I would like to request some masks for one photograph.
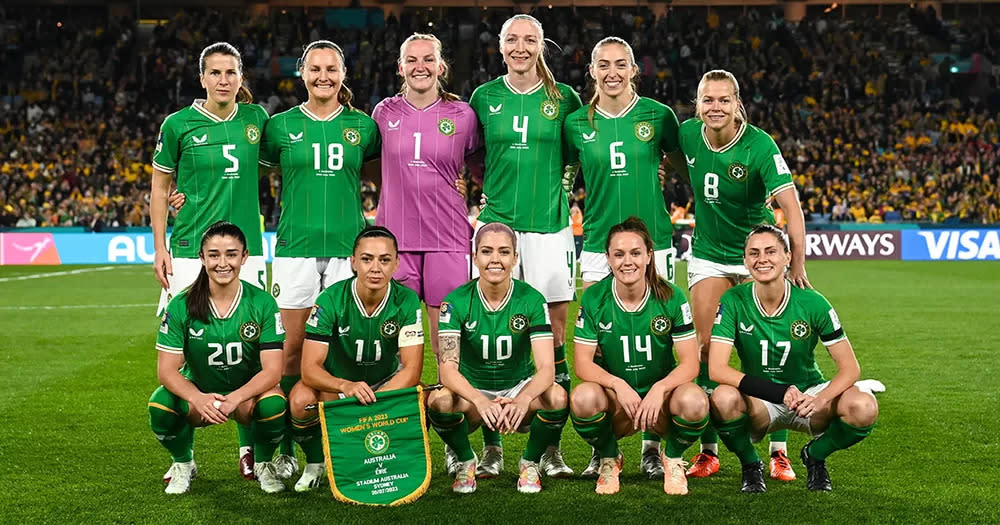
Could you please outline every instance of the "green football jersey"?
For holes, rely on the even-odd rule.
[[[180,372],[205,393],[228,393],[241,387],[261,370],[260,353],[267,351],[281,351],[285,337],[279,310],[275,301],[268,293],[240,280],[241,286],[228,312],[219,313],[212,302],[208,323],[189,317],[186,304],[188,290],[183,291],[171,300],[162,316],[156,343],[157,351],[183,355],[185,363]]]
[[[775,222],[773,212],[764,205],[768,198],[788,188],[794,188],[791,173],[774,141],[767,133],[752,125],[744,124],[730,143],[717,151],[712,148],[704,134],[702,121],[690,118],[681,125],[679,135],[681,148],[685,156],[695,199],[696,225],[693,236],[693,256],[720,264],[743,265],[743,246],[746,236],[756,224]]]
[[[260,163],[268,167],[281,166],[282,180],[281,201],[282,211],[278,226],[275,255],[281,257],[347,257],[351,255],[354,239],[365,225],[361,204],[360,189],[361,170],[364,161],[380,156],[380,140],[377,126],[371,118],[360,111],[342,107],[322,120],[307,109],[303,104],[274,116],[265,129],[260,154]]]
[[[661,301],[652,296],[649,288],[636,312],[628,311],[623,307],[616,290],[614,277],[610,275],[586,289],[583,295],[574,333],[574,344],[598,345],[602,357],[599,364],[612,375],[623,379],[634,389],[643,396],[653,384],[667,376],[676,365],[673,350],[673,342],[696,338],[691,309],[682,289],[668,282],[674,293],[668,301]]]
[[[186,195],[186,203],[177,214],[170,240],[170,249],[173,256],[183,258],[197,258],[202,234],[214,223],[220,220],[227,220],[238,226],[246,236],[250,255],[263,255],[258,187],[259,145],[268,115],[260,105],[237,104],[229,118],[221,119],[204,108],[202,100],[196,100],[192,105],[168,116],[162,124],[152,163],[153,167],[163,172],[175,174],[177,191]]]
[[[483,127],[486,150],[484,185],[483,192],[486,197],[486,204],[479,217],[480,223],[501,222],[518,231],[548,233],[556,232],[569,227],[569,206],[561,181],[565,165],[562,138],[562,126],[566,117],[582,105],[578,94],[565,84],[556,83],[563,99],[555,101],[549,97],[541,81],[526,92],[521,92],[508,83],[507,78],[503,76],[479,86],[470,97],[470,104]]]
[[[420,301],[416,293],[395,281],[391,281],[385,297],[373,313],[368,315],[355,288],[357,277],[338,282],[324,290],[318,297],[305,326],[305,338],[329,344],[324,367],[334,377],[352,381],[363,381],[370,385],[383,381],[397,371],[399,364],[399,349],[415,345],[423,345],[424,340],[422,327]]]
[[[712,331],[712,341],[735,345],[744,373],[769,379],[779,384],[794,384],[801,391],[826,381],[815,361],[814,350],[818,340],[828,347],[846,338],[835,310],[822,294],[812,289],[799,289],[786,280],[784,301],[773,315],[766,315],[756,296],[753,282],[742,284],[728,290],[722,297]]]
[[[635,96],[630,104],[616,116],[597,108],[593,112],[593,126],[590,121],[590,106],[585,106],[571,114],[565,121],[563,137],[568,149],[568,162],[580,161],[587,193],[587,211],[584,215],[584,250],[603,254],[609,229],[632,215],[643,219],[650,231],[655,250],[671,249],[673,229],[657,173],[662,154],[678,151],[678,120],[670,108],[651,99]]]
[[[460,336],[460,356],[459,371],[475,388],[486,390],[502,390],[510,388],[534,374],[535,370],[532,358],[531,340],[552,338],[551,324],[545,299],[540,293],[523,281],[513,280],[507,296],[496,310],[489,308],[479,287],[479,279],[474,279],[448,294],[441,305],[439,321],[439,335],[444,336]]]

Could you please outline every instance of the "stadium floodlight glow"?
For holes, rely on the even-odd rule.
[[[950,72],[953,73],[957,73],[959,72],[959,68],[956,66],[951,66],[950,68]]]

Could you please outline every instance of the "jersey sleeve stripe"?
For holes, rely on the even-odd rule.
[[[551,333],[551,326],[547,324],[540,325],[529,327],[526,332],[530,335],[541,332],[544,333]]]
[[[530,340],[533,341],[538,340],[553,339],[553,334],[550,332],[539,332],[530,335]]]
[[[846,335],[843,336],[834,340],[828,341],[823,341],[824,346],[828,348],[841,341],[847,340],[847,339]]]
[[[280,350],[284,347],[282,342],[269,342],[267,343],[262,343],[260,346],[260,351],[276,350]]]
[[[832,344],[830,343],[835,340],[839,340],[844,337],[844,332],[842,328],[838,328],[838,329],[829,334],[821,335],[820,338],[824,344]]]
[[[710,341],[712,342],[716,342],[723,343],[729,345],[733,345],[735,340],[727,338],[719,336],[712,336]]]
[[[574,337],[574,344],[597,345],[599,341],[595,340],[592,340],[579,337]]]
[[[794,183],[789,182],[779,186],[770,192],[769,196],[772,197],[785,190],[785,189],[792,188],[794,189]]]
[[[672,335],[673,342],[677,342],[689,340],[695,338],[696,332],[693,330],[685,334],[676,334]]]
[[[172,173],[176,170],[173,168],[169,168],[155,162],[151,162],[153,168],[166,173]]]
[[[322,343],[327,344],[331,343],[331,336],[324,335],[306,332],[305,339]]]
[[[156,349],[163,352],[174,354],[183,354],[183,349],[179,348],[171,347],[160,344],[156,344]]]
[[[259,159],[258,162],[259,164],[264,166],[267,167],[277,167],[278,165],[279,164],[272,163],[267,161],[263,159]]]
[[[693,322],[688,324],[677,326],[671,331],[671,334],[682,334],[694,330]]]
[[[461,336],[461,331],[459,330],[439,330],[439,336]]]

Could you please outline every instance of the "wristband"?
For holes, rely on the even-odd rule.
[[[740,392],[779,405],[784,403],[784,396],[790,385],[782,385],[761,377],[754,376],[746,374],[741,381],[738,388]]]

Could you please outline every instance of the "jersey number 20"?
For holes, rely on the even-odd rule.
[[[208,348],[215,351],[207,357],[209,366],[233,366],[239,364],[242,360],[242,345],[239,341],[225,344],[224,348],[222,344],[216,343],[208,343]]]

